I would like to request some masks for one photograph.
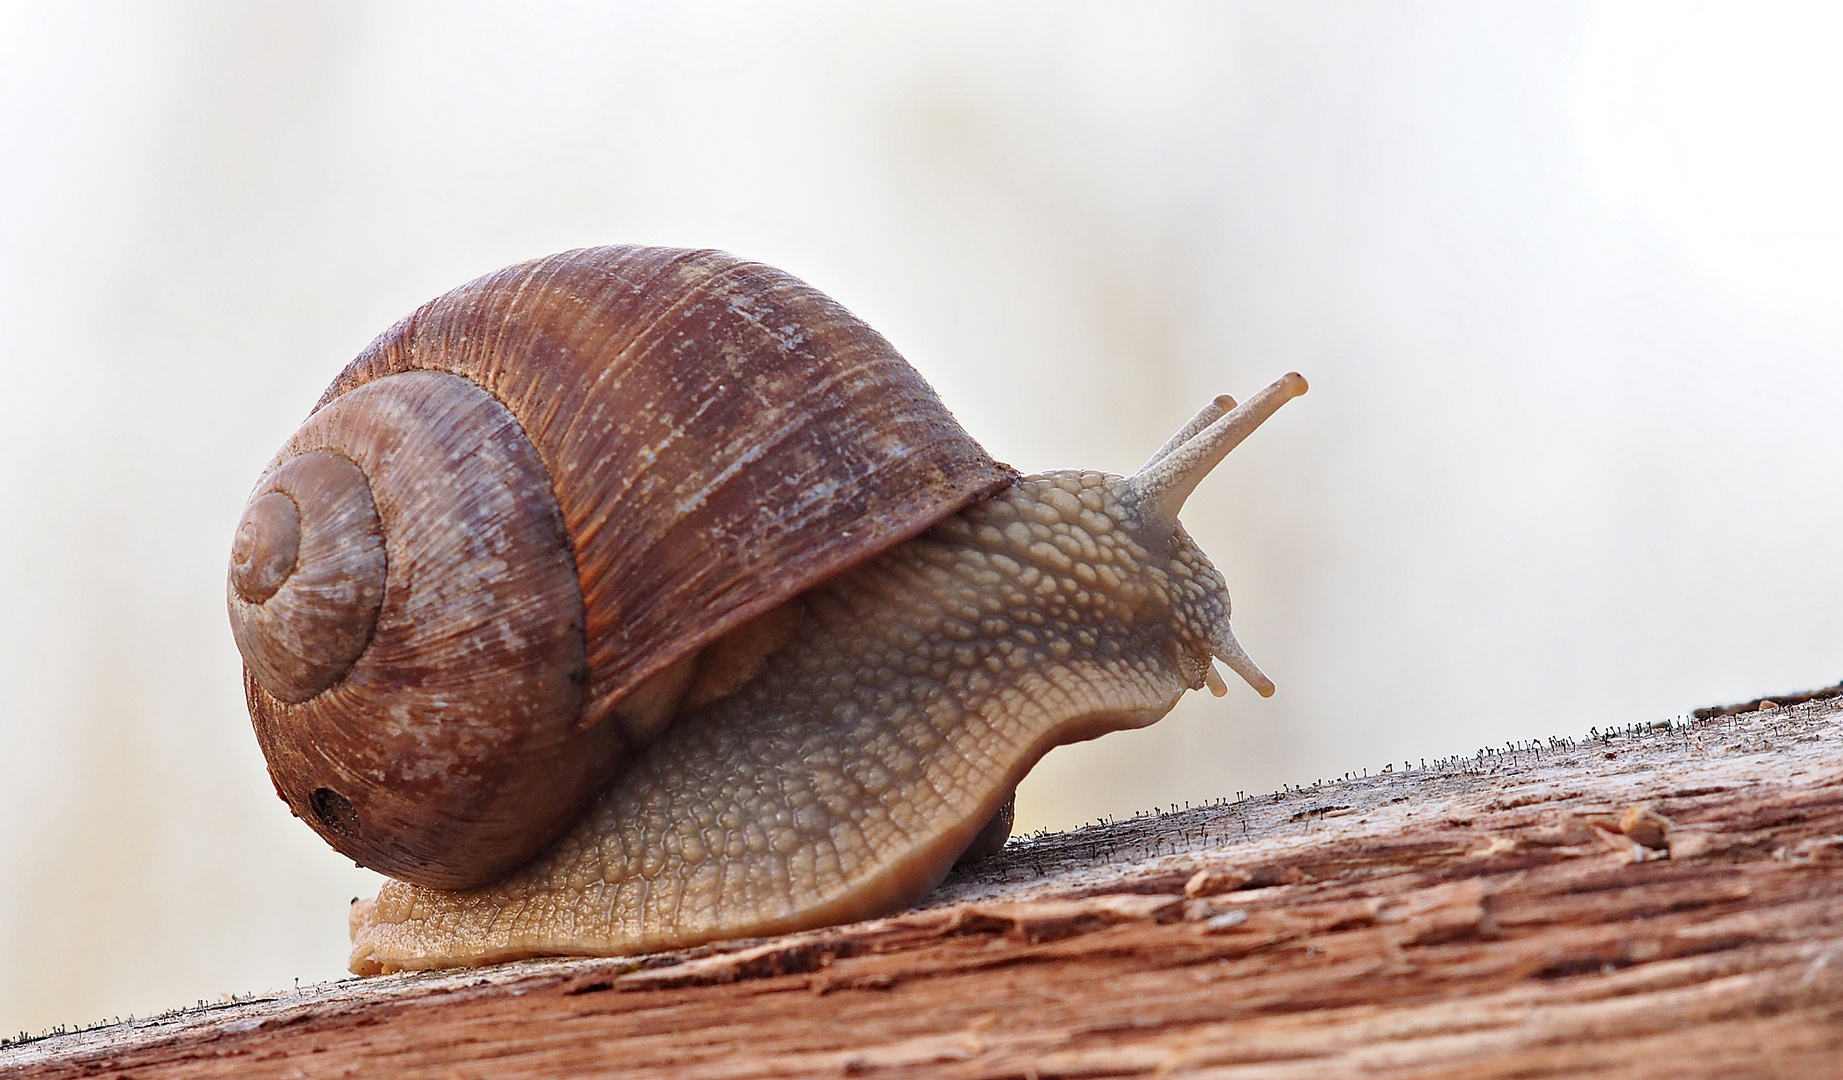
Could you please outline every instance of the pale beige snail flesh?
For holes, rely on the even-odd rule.
[[[621,763],[585,769],[598,793],[559,834],[534,831],[535,857],[510,871],[452,886],[444,855],[403,856],[412,869],[351,910],[354,973],[479,964],[544,954],[625,954],[812,927],[896,911],[929,892],[965,852],[1002,843],[1015,785],[1051,747],[1157,721],[1189,689],[1227,690],[1211,664],[1219,658],[1265,696],[1274,689],[1230,633],[1226,584],[1178,523],[1177,512],[1200,478],[1306,382],[1286,375],[1242,405],[1218,397],[1132,477],[1069,471],[1012,479],[956,444],[948,458],[971,463],[933,504],[955,503],[920,527],[883,527],[884,535],[911,535],[817,579],[655,663],[586,725],[583,756],[616,741]],[[344,851],[359,833],[397,858],[367,791],[360,770],[293,778],[294,758],[271,752],[271,772],[292,807]],[[299,524],[251,525],[240,538],[232,590],[246,605],[269,584],[257,537],[308,535],[312,511]],[[287,683],[293,667],[259,659],[292,694],[336,694],[324,671]],[[562,531],[583,562],[566,481],[556,479]],[[265,481],[245,516],[278,517]],[[658,249],[603,249],[598,267]],[[252,711],[273,696],[252,664]],[[390,717],[429,707],[420,700],[374,707]],[[392,632],[388,584],[374,640]],[[366,607],[377,588],[352,588],[347,607]],[[367,477],[387,467],[360,451],[353,460]],[[694,252],[723,276],[737,261]],[[583,588],[591,625],[602,590]],[[351,650],[348,634],[326,636],[340,657]],[[375,515],[387,525],[400,514],[384,504]],[[850,519],[831,529],[875,531]],[[532,436],[544,459],[546,434]]]

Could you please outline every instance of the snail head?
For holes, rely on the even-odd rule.
[[[1189,495],[1212,469],[1284,403],[1307,392],[1308,382],[1297,373],[1288,373],[1239,405],[1228,395],[1216,397],[1162,447],[1133,476],[1121,479],[1114,501],[1119,525],[1138,538],[1153,558],[1164,557],[1167,575],[1175,585],[1179,636],[1185,643],[1193,675],[1220,697],[1227,689],[1210,660],[1218,658],[1264,697],[1273,695],[1274,685],[1241,647],[1229,625],[1230,603],[1225,581],[1180,525],[1178,515]]]

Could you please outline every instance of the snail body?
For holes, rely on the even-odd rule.
[[[336,848],[397,878],[351,911],[355,973],[487,963],[530,955],[629,953],[803,928],[889,912],[924,896],[962,855],[1002,844],[1015,785],[1054,746],[1157,721],[1190,688],[1225,689],[1211,663],[1219,657],[1265,695],[1273,690],[1230,633],[1227,586],[1177,522],[1177,508],[1206,471],[1306,383],[1290,374],[1241,406],[1219,397],[1133,477],[1062,471],[1020,478],[979,451],[883,339],[799,281],[718,253],[620,248],[575,252],[500,272],[429,304],[360,355],[264,475],[239,527],[230,598],[254,721],[280,795]],[[590,350],[555,326],[615,326]]]

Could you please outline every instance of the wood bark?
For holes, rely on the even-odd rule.
[[[1523,747],[1015,841],[999,855],[958,873],[919,909],[884,920],[634,959],[523,962],[485,969],[351,980],[9,1044],[0,1051],[0,1077],[437,1076],[526,1077],[563,1074],[728,1077],[834,1076],[1591,1077],[1843,1077],[1843,707],[1831,697]]]

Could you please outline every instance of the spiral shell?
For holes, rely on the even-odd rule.
[[[710,251],[611,246],[570,252],[497,271],[435,299],[376,339],[340,376],[262,476],[239,523],[228,585],[233,630],[245,661],[249,709],[279,794],[332,845],[358,862],[407,881],[455,890],[494,881],[542,852],[582,811],[659,721],[628,708],[653,680],[685,672],[701,650],[812,586],[916,534],[1013,480],[954,421],[930,388],[880,335],[813,288],[773,268]]]

